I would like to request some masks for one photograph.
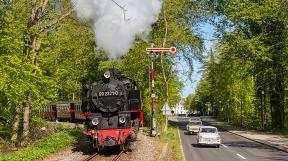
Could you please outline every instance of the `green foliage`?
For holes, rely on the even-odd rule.
[[[201,15],[202,16],[206,14],[203,12],[199,12],[203,6],[195,2],[188,0],[164,0],[162,11],[157,22],[153,25],[153,29],[151,34],[151,38],[154,45],[158,47],[162,47],[165,39],[166,23],[167,25],[167,31],[165,47],[169,47],[173,46],[177,47],[177,51],[174,55],[174,59],[172,62],[172,64],[177,62],[186,61],[188,65],[187,71],[182,71],[183,75],[187,73],[190,79],[193,71],[193,60],[202,60],[203,58],[202,51],[203,53],[204,46],[203,42],[197,33],[196,29],[197,23],[202,19]],[[169,60],[170,58],[167,54],[165,59]]]
[[[46,32],[42,32],[38,37],[38,42],[41,47],[37,53],[37,65],[32,65],[33,56],[28,56],[24,51],[28,44],[25,40],[29,34],[40,29],[34,26],[26,32],[27,24],[30,17],[31,5],[29,1],[14,1],[9,4],[3,3],[4,9],[0,8],[1,12],[0,43],[0,71],[1,75],[0,80],[0,115],[6,121],[5,126],[1,124],[0,137],[7,139],[10,137],[12,125],[14,118],[13,114],[17,103],[22,109],[26,103],[29,93],[32,97],[31,110],[30,115],[33,120],[37,121],[38,109],[48,103],[54,101],[66,100],[80,97],[82,88],[82,84],[85,80],[89,81],[97,79],[98,63],[100,59],[96,57],[94,52],[95,44],[93,39],[93,35],[88,27],[79,23],[75,18],[69,18],[60,22]],[[49,1],[45,18],[41,19],[40,25],[46,25],[52,22],[56,14],[62,14],[53,9],[54,2]],[[32,73],[31,70],[36,70],[36,73]],[[64,4],[66,1],[60,1]],[[21,109],[20,114],[24,112]]]
[[[77,139],[83,135],[79,129],[73,129],[69,130],[64,130],[62,131],[49,136],[46,138],[40,140],[36,143],[26,148],[21,149],[15,152],[10,153],[2,155],[0,159],[1,161],[10,160],[16,160],[14,161],[23,160],[35,160],[43,158],[62,149],[68,145],[75,142]]]
[[[266,99],[266,120],[265,124],[266,128],[278,128],[280,129],[285,127],[285,117],[287,120],[287,111],[285,114],[285,109],[287,109],[287,102],[283,99],[286,97],[284,92],[287,87],[287,59],[287,27],[287,1],[281,0],[254,1],[250,0],[246,1],[223,0],[219,1],[206,1],[205,4],[210,5],[211,10],[216,18],[214,22],[217,27],[219,42],[216,51],[216,55],[211,51],[210,58],[204,66],[205,71],[204,76],[197,89],[195,98],[197,98],[205,108],[209,108],[205,104],[209,103],[212,107],[215,115],[219,116],[224,120],[250,127],[256,128],[260,128],[261,95],[262,89],[265,93]]]
[[[189,109],[191,109],[191,105],[193,100],[193,95],[191,94],[187,96],[184,101],[184,106],[183,104],[184,108]]]
[[[90,29],[86,26],[79,24],[76,19],[72,18],[68,18],[60,24],[57,31],[48,32],[46,40],[43,44],[42,50],[39,62],[41,67],[44,71],[43,72],[55,83],[53,87],[55,91],[54,92],[57,96],[54,100],[71,100],[73,92],[78,99],[79,99],[81,95],[83,81],[86,81],[88,83],[94,81],[98,79],[98,64],[100,60],[96,57],[94,52],[95,44],[93,39],[93,35]]]

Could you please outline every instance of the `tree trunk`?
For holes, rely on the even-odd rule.
[[[284,127],[284,92],[283,83],[282,85],[283,78],[281,78],[281,73],[278,73],[276,74],[275,89],[271,89],[270,94],[270,103],[272,111],[271,110],[272,122],[272,127],[275,128],[283,129]],[[279,67],[275,70],[280,70],[281,67],[277,66]]]
[[[15,114],[14,121],[12,126],[13,132],[12,136],[10,140],[14,143],[16,143],[17,139],[19,138],[18,134],[20,119],[20,106],[17,102],[15,109]]]
[[[284,90],[285,86],[285,76],[286,68],[285,70],[286,61],[287,55],[286,57],[287,43],[287,26],[286,21],[285,23],[283,19],[276,20],[267,18],[267,23],[265,27],[269,34],[265,43],[270,46],[269,47],[269,53],[271,54],[272,58],[272,63],[270,68],[271,72],[272,70],[269,83],[270,87],[270,103],[272,111],[271,110],[272,122],[272,127],[274,128],[283,129],[284,127],[284,102],[285,94]]]
[[[45,7],[48,1],[49,0],[45,0],[41,1],[41,6],[37,8],[37,1],[35,0],[31,0],[31,6],[32,6],[30,19],[29,20],[27,24],[26,32],[27,36],[27,39],[23,41],[28,45],[24,48],[25,58],[26,58],[24,62],[23,63],[25,64],[29,62],[30,55],[33,54],[31,65],[32,64],[36,66],[37,64],[37,50],[41,47],[37,45],[38,33],[30,31],[33,26],[35,26],[39,25],[40,19],[44,12]],[[32,96],[30,92],[29,92],[27,97],[27,101],[24,108],[23,121],[23,128],[21,146],[26,146],[28,143],[29,133],[30,115],[30,111],[32,100]],[[37,72],[35,68],[30,72],[34,73]]]
[[[26,146],[28,144],[29,132],[30,114],[30,110],[32,101],[32,97],[31,93],[28,93],[27,102],[25,105],[24,110],[23,123],[23,127],[22,138],[21,146]],[[37,36],[30,36],[33,38],[30,46],[32,47],[25,49],[29,51],[25,52],[28,53],[30,56],[33,52],[32,64],[36,66],[37,64],[37,56],[38,50],[40,47],[40,46],[37,42]],[[35,68],[31,71],[33,74],[36,73],[36,69]]]
[[[165,71],[164,67],[164,63],[162,57],[162,53],[160,59],[162,60],[160,61],[161,63],[162,72],[165,84],[165,88],[166,87],[164,91],[165,91],[165,97],[163,98],[166,98],[165,103],[166,101],[168,105],[169,88],[169,86]],[[164,131],[166,134],[168,127],[168,119],[167,115],[165,115],[165,120]]]
[[[163,51],[160,56],[160,60],[162,71],[163,76],[165,84],[165,97],[163,98],[167,99],[164,101],[168,103],[169,89],[168,82],[165,71],[163,57],[162,59],[163,55]],[[164,2],[163,3],[163,13],[165,24],[165,31],[162,47],[165,47],[167,38],[168,31],[168,27],[167,23],[166,14]],[[165,115],[165,120],[164,131],[166,134],[168,127],[168,119],[167,115]]]
[[[31,0],[31,15],[26,28],[25,32],[26,38],[24,41],[25,45],[26,44],[23,50],[24,55],[23,65],[24,65],[32,60],[31,64],[35,66],[37,66],[38,55],[40,47],[39,38],[39,34],[46,30],[46,29],[50,28],[66,17],[70,15],[72,12],[72,10],[70,10],[55,21],[53,21],[49,24],[43,27],[40,27],[41,21],[45,12],[45,10],[49,0],[41,0],[39,5],[37,5],[37,0]],[[29,131],[29,127],[30,119],[29,121],[32,99],[32,95],[28,90],[28,93],[27,102],[24,108],[23,129],[23,141],[20,145],[26,145],[28,142]],[[30,31],[32,30],[30,29],[37,25],[37,31]],[[33,68],[31,72],[36,75],[36,68]]]
[[[23,135],[22,133],[23,141],[21,142],[21,146],[26,146],[28,143],[29,130],[30,116],[30,110],[32,99],[32,97],[29,93],[28,97],[28,101],[25,106],[24,109],[23,124]]]

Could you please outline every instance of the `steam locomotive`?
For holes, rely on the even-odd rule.
[[[123,76],[119,70],[115,69],[106,69],[101,80],[90,85],[86,85],[83,90],[82,105],[83,117],[86,117],[84,134],[85,134],[94,149],[99,150],[106,147],[119,146],[121,150],[129,150],[134,140],[135,141],[140,127],[143,126],[143,114],[141,108],[140,90],[133,79]]]

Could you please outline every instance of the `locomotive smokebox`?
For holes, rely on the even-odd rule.
[[[136,138],[136,132],[138,132],[141,122],[143,125],[143,114],[141,110],[141,105],[140,90],[134,80],[123,75],[122,75],[120,71],[116,69],[107,69],[103,72],[101,80],[93,83],[85,88],[84,88],[82,100],[84,108],[89,116],[86,120],[85,125],[86,132],[85,133],[90,140],[97,138],[97,147],[106,147],[118,145],[122,145],[128,140],[132,140]]]

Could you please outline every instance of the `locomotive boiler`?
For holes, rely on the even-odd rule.
[[[93,148],[98,150],[102,148],[114,146],[119,146],[123,150],[129,149],[132,142],[135,141],[140,126],[143,125],[143,114],[141,108],[140,90],[133,79],[123,76],[119,70],[115,69],[106,69],[102,76],[102,80],[95,82],[90,85],[86,85],[83,92],[82,105],[83,114],[82,115],[86,117],[84,134],[85,133],[88,139],[93,146]]]

